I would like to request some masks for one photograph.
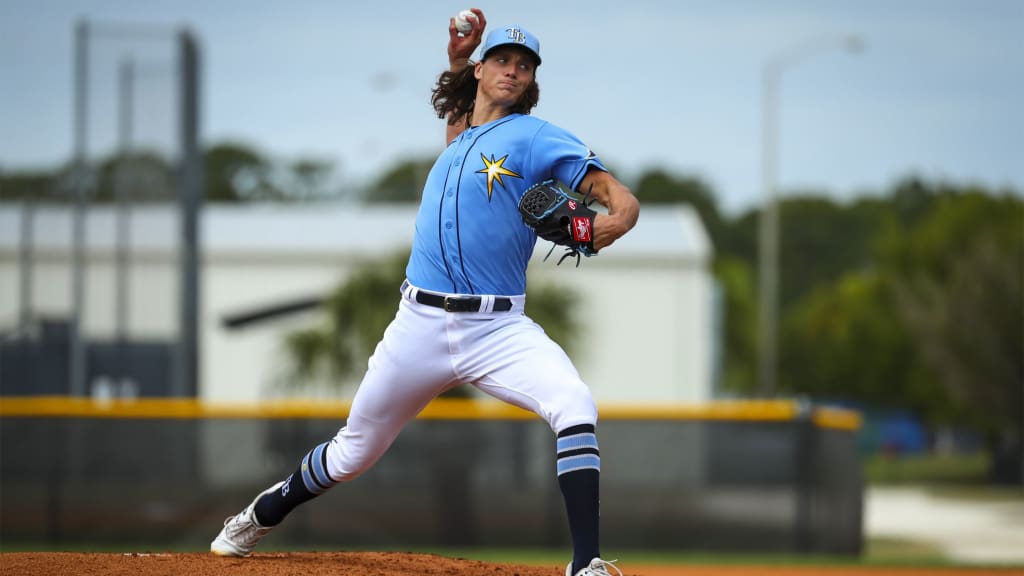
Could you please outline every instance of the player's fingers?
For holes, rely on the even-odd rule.
[[[486,26],[486,19],[481,9],[477,8],[470,8],[471,11],[476,15],[478,20],[479,28],[481,35]],[[474,32],[477,28],[477,26],[474,26]]]
[[[479,42],[486,28],[486,20],[481,10],[477,9],[471,9],[477,16],[477,22],[473,26],[471,33],[475,41]]]

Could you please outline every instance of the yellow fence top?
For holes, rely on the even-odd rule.
[[[280,400],[255,403],[228,403],[204,402],[193,399],[160,399],[152,398],[107,400],[58,396],[18,397],[0,397],[0,417],[63,418],[212,419],[280,418],[285,419],[342,419],[347,417],[351,403],[347,401]],[[599,405],[599,415],[602,420],[659,420],[788,421],[796,419],[800,413],[800,404],[789,400],[729,400],[695,404],[641,405],[617,404]],[[439,398],[431,402],[417,418],[424,419],[467,420],[529,420],[537,417],[531,412],[493,400]],[[819,407],[812,410],[811,419],[818,427],[857,431],[861,425],[860,415],[854,411]]]

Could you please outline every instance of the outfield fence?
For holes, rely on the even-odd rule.
[[[205,548],[225,518],[245,506],[258,491],[289,474],[312,446],[332,437],[348,413],[347,402],[281,402],[254,406],[214,405],[185,400],[98,401],[72,398],[0,397],[0,541],[3,545],[92,546],[148,545],[158,548]],[[697,406],[641,407],[601,406],[598,430],[602,461],[602,540],[606,548],[819,553],[857,555],[863,548],[863,478],[855,437],[860,424],[857,414],[786,401],[729,401]],[[297,509],[268,539],[266,548],[335,549],[446,547],[566,547],[570,541],[555,473],[554,436],[534,415],[500,403],[439,398],[405,429],[388,453],[366,474]]]

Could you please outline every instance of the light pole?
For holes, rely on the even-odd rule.
[[[763,396],[775,395],[777,372],[778,277],[779,263],[779,224],[777,178],[779,120],[779,92],[782,74],[785,70],[814,55],[830,49],[839,48],[851,53],[859,53],[863,48],[863,43],[857,36],[812,41],[777,54],[766,62],[762,71],[762,183],[764,195],[764,205],[760,213],[759,230],[759,257],[758,274],[759,292],[758,387]]]

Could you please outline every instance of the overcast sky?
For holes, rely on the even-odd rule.
[[[724,210],[734,212],[758,205],[762,197],[762,72],[767,61],[802,46],[815,46],[781,73],[778,181],[783,191],[822,189],[841,199],[884,190],[907,175],[1024,190],[1024,2],[1016,0],[738,0],[717,2],[633,0],[525,0],[501,3],[478,1],[491,26],[518,23],[539,36],[544,63],[538,70],[542,101],[534,114],[577,133],[626,182],[653,166],[703,178],[713,187]],[[52,167],[69,159],[72,148],[73,27],[81,16],[100,26],[112,23],[147,24],[150,38],[127,41],[102,30],[90,41],[92,74],[89,148],[94,155],[109,152],[116,139],[115,69],[130,54],[138,63],[133,140],[146,146],[169,146],[175,137],[170,44],[159,37],[187,25],[199,39],[204,59],[202,135],[207,143],[236,138],[282,161],[307,156],[334,162],[342,182],[362,183],[407,156],[435,156],[443,147],[444,123],[433,116],[428,97],[436,75],[446,66],[447,18],[467,6],[465,0],[282,1],[3,0],[0,9],[0,169]],[[850,35],[861,37],[866,49],[857,55],[843,51],[841,40]]]

